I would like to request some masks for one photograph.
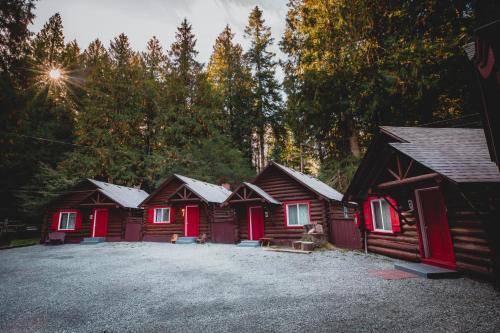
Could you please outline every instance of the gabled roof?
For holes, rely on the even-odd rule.
[[[152,198],[168,184],[173,180],[176,179],[185,184],[187,179],[188,180],[194,180],[194,179],[184,176],[176,174],[172,174],[163,181],[154,191],[149,194],[149,196],[144,199],[139,205],[140,206],[144,205],[146,203]]]
[[[185,187],[191,191],[204,201],[210,203],[223,203],[232,192],[225,188],[225,187],[205,182],[191,178],[179,175],[174,175],[185,183],[171,195],[173,195],[181,189]]]
[[[275,199],[270,195],[258,186],[250,183],[248,182],[243,182],[243,184],[247,186],[264,199],[270,203],[275,204],[280,204],[280,202]]]
[[[97,187],[99,191],[112,200],[123,207],[128,208],[139,208],[139,204],[146,198],[148,197],[148,193],[140,189],[133,188],[111,184],[91,179],[86,179]]]
[[[380,130],[400,141],[388,143],[392,147],[430,169],[442,175],[452,181],[458,183],[500,182],[500,174],[496,165],[491,161],[483,129],[461,128],[433,128],[411,127],[384,127]]]
[[[323,182],[313,177],[292,169],[275,162],[270,162],[270,166],[274,165],[281,170],[301,184],[308,188],[312,191],[328,199],[332,200],[341,201],[343,196],[342,194]]]
[[[242,188],[247,187],[261,198],[269,203],[278,205],[281,204],[280,202],[275,199],[270,195],[258,186],[254,184],[248,182],[244,182],[239,185],[225,201],[226,203],[232,200],[233,198],[234,197],[238,195],[238,193]],[[247,200],[255,200],[255,198],[251,198]],[[236,199],[238,200],[242,199],[241,198],[241,195],[239,195],[240,199]]]

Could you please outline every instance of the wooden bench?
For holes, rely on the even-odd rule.
[[[64,244],[65,240],[65,233],[63,232],[50,232],[47,237],[45,243],[48,244]]]

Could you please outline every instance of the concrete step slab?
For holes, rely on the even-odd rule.
[[[79,243],[82,245],[89,245],[98,244],[106,241],[106,238],[104,237],[86,237]]]
[[[176,244],[196,244],[197,237],[179,237],[176,242]]]
[[[430,279],[434,279],[455,278],[460,277],[457,271],[439,267],[421,263],[401,263],[399,264],[395,264],[395,269],[414,274],[418,276]]]
[[[236,246],[241,247],[250,247],[254,248],[262,246],[260,241],[247,240],[243,240]]]

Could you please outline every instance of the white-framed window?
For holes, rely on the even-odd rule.
[[[59,221],[59,230],[75,230],[76,222],[76,212],[60,212]]]
[[[372,214],[373,226],[375,231],[388,232],[392,232],[392,224],[390,207],[385,199],[377,199],[371,201]]]
[[[288,227],[299,227],[310,223],[309,207],[309,203],[291,203],[286,205],[286,222]]]
[[[154,223],[170,223],[170,207],[164,207],[160,208],[155,208],[154,213]]]

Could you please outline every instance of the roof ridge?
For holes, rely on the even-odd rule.
[[[225,189],[222,185],[218,185],[213,183],[211,183],[201,180],[197,179],[182,175],[174,173],[173,175],[178,176],[176,177],[186,178],[194,182],[196,182],[201,183],[206,185]]]
[[[91,178],[87,178],[87,180],[94,182],[100,183],[111,186],[127,189],[132,190],[143,191],[145,191],[140,188],[138,188],[127,186],[110,183],[93,179]]]
[[[341,201],[343,194],[338,191],[329,185],[317,178],[280,164],[274,161],[270,162],[275,165],[294,178],[294,179],[314,192],[321,195],[326,198],[333,200]],[[308,180],[315,182],[311,184],[306,184]],[[302,177],[306,177],[306,179],[299,179]]]

